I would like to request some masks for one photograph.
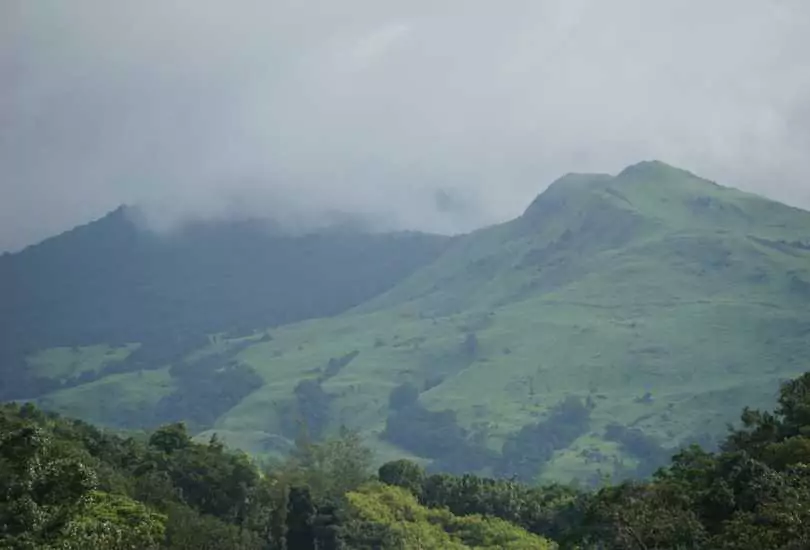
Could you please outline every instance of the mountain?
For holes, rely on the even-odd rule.
[[[370,233],[343,227],[306,234],[290,235],[260,220],[191,223],[169,234],[155,234],[137,222],[138,210],[122,207],[102,218],[14,254],[0,256],[0,323],[4,328],[0,337],[0,356],[6,364],[2,394],[9,397],[29,397],[36,387],[8,380],[8,365],[40,349],[105,345],[116,347],[138,344],[150,354],[148,362],[167,360],[206,344],[208,333],[251,334],[254,329],[338,314],[388,289],[421,266],[434,260],[446,247],[448,238],[416,233]]]
[[[57,372],[68,364],[101,371],[129,363],[130,367],[40,395],[40,405],[97,422],[130,427],[184,418],[204,437],[215,431],[231,444],[258,454],[284,452],[301,432],[302,420],[312,438],[337,432],[342,424],[360,430],[382,458],[409,453],[444,471],[474,470],[527,479],[589,479],[602,473],[637,476],[660,464],[673,448],[694,441],[709,443],[723,433],[742,405],[770,407],[780,381],[805,371],[810,351],[810,213],[716,184],[660,162],[641,162],[616,175],[570,174],[555,182],[515,220],[447,241],[420,235],[435,248],[405,276],[335,316],[282,324],[263,334],[211,338],[199,349],[147,365],[130,360],[143,350],[102,339],[75,349],[44,349],[27,355],[28,372]],[[30,312],[31,319],[43,318],[42,308]],[[177,262],[166,267],[169,274],[181,269]]]

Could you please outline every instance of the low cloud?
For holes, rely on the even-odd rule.
[[[324,212],[352,213],[389,227],[456,232],[515,216],[552,180],[566,171],[616,171],[641,159],[659,158],[721,182],[810,208],[810,39],[810,4],[803,0],[660,0],[572,0],[450,1],[290,0],[217,2],[212,0],[35,2],[12,0],[0,4],[0,249],[14,249],[100,215],[122,203],[140,204],[161,227],[193,217],[252,215],[314,224]]]

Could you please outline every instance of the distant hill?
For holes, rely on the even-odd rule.
[[[138,363],[139,348],[108,345],[114,339],[81,340],[77,349],[49,349],[27,354],[27,370],[40,376],[86,376],[39,397],[40,405],[91,420],[118,426],[152,425],[160,420],[186,418],[204,436],[215,430],[232,444],[256,453],[282,453],[305,425],[312,438],[335,432],[343,425],[360,429],[382,458],[409,453],[439,470],[486,472],[525,479],[595,479],[602,473],[641,475],[663,461],[672,448],[694,441],[711,444],[744,405],[770,407],[780,381],[806,371],[810,356],[810,213],[719,185],[660,162],[642,162],[615,175],[570,174],[553,183],[518,219],[450,240],[421,236],[408,237],[429,246],[407,275],[354,302],[358,305],[335,316],[285,324],[265,333],[219,336],[181,354]],[[215,302],[250,326],[261,319],[242,284]],[[170,258],[159,261],[168,277],[185,280],[189,273]],[[158,311],[173,311],[173,299],[185,304],[182,292],[165,295]],[[228,262],[219,265],[235,265],[250,252],[229,249]],[[22,326],[37,326],[36,307]],[[378,235],[380,250],[391,250],[385,237]],[[56,270],[46,274],[36,275],[59,281]],[[273,318],[261,326],[295,319]],[[337,276],[326,268],[324,279]]]

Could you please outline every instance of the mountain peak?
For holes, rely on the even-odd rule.
[[[611,175],[598,173],[568,173],[551,183],[547,189],[536,197],[524,212],[523,217],[538,215],[546,215],[559,208],[574,194],[609,182],[613,179]]]
[[[659,160],[645,160],[629,166],[622,170],[615,178],[619,180],[630,179],[649,179],[657,181],[663,181],[675,179],[681,179],[685,177],[692,178],[697,178],[693,173],[681,168],[676,167]]]
[[[642,161],[628,166],[615,176],[604,173],[567,173],[550,184],[548,188],[535,199],[527,209],[526,213],[542,210],[551,203],[557,205],[570,199],[575,195],[590,192],[616,184],[621,185],[627,183],[649,183],[656,186],[677,184],[687,181],[713,182],[700,178],[691,172],[655,159]]]

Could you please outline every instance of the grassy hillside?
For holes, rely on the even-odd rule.
[[[518,219],[455,239],[443,254],[386,292],[338,316],[277,327],[265,338],[234,347],[225,360],[251,368],[260,378],[240,400],[204,427],[224,435],[229,443],[259,454],[283,451],[298,434],[302,418],[315,436],[333,433],[343,424],[361,430],[368,442],[387,456],[403,450],[441,467],[556,479],[587,478],[600,471],[625,473],[655,462],[667,448],[720,435],[742,405],[771,406],[779,382],[806,370],[810,348],[810,213],[721,186],[656,161],[631,166],[618,175],[568,175],[551,185]],[[42,401],[48,407],[115,424],[135,413],[156,406],[166,394],[166,378],[129,376],[47,394]],[[102,393],[138,394],[139,399],[122,399],[118,413],[94,408]],[[169,376],[175,387],[185,379]]]

